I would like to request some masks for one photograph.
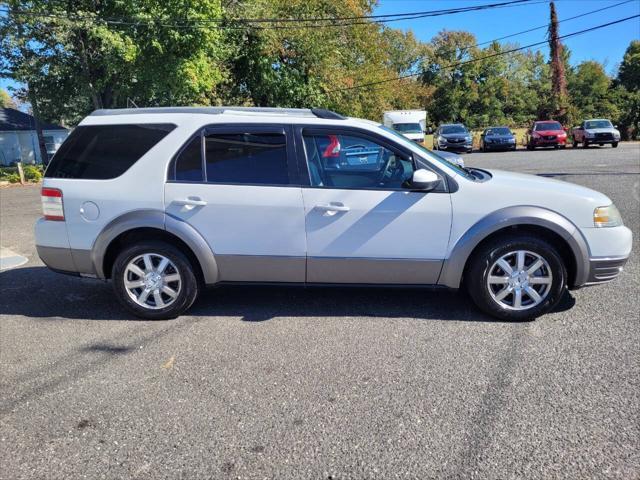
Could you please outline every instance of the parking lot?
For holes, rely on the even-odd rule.
[[[54,274],[43,266],[34,250],[32,227],[40,212],[39,186],[0,188],[0,245],[29,259],[25,265],[0,273],[0,352],[2,368],[0,395],[0,479],[45,478],[280,478],[303,479],[399,478],[640,478],[640,267],[638,255],[640,232],[640,143],[612,147],[463,155],[468,166],[513,170],[572,182],[602,191],[613,199],[637,240],[623,276],[611,284],[567,293],[556,312],[529,323],[503,323],[479,313],[463,293],[424,290],[340,288],[224,287],[208,291],[187,315],[174,321],[149,322],[133,320],[115,301],[108,283]]]

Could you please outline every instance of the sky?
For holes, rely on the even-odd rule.
[[[386,24],[390,27],[405,30],[412,30],[419,40],[427,42],[440,30],[463,30],[473,33],[479,43],[546,24],[549,20],[549,1],[531,0],[530,5],[514,6],[444,16],[392,22]],[[615,74],[626,49],[631,41],[640,39],[640,18],[625,22],[563,40],[571,52],[570,64],[575,65],[586,60],[596,60],[603,63],[608,73]],[[560,23],[559,27],[561,35],[581,30],[640,13],[640,0],[634,0],[623,5],[613,7],[624,0],[555,0],[556,8],[559,20],[607,7],[611,8],[590,15]],[[502,0],[380,0],[373,14],[392,14],[425,11],[501,2]],[[545,40],[546,28],[504,40],[525,45]],[[548,56],[548,47],[537,47]]]
[[[440,30],[465,30],[474,34],[478,42],[483,42],[531,28],[548,24],[549,16],[549,3],[544,0],[531,0],[531,4],[427,18],[389,22],[388,26],[405,30],[412,30],[419,40],[428,41]],[[631,40],[640,39],[640,21],[636,19],[563,40],[571,51],[571,63],[575,65],[586,60],[596,60],[603,63],[607,72],[614,76],[624,53]],[[612,6],[624,0],[555,0],[559,20],[606,7],[612,7],[604,11],[560,23],[560,34],[566,34],[640,13],[640,0],[633,0],[623,5]],[[468,6],[496,2],[496,0],[380,0],[373,14],[387,14],[406,13]],[[541,29],[506,40],[524,45],[537,42],[545,39],[546,29]],[[16,84],[6,79],[0,79],[0,88],[7,88]],[[540,46],[541,50],[548,56],[548,47]]]

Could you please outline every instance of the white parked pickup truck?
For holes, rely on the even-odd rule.
[[[610,120],[606,119],[592,119],[583,121],[581,125],[572,128],[573,144],[574,149],[580,142],[585,149],[591,144],[595,144],[602,146],[605,144],[611,144],[613,148],[616,148],[620,139],[620,133],[612,124]]]

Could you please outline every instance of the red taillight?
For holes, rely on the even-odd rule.
[[[41,198],[44,217],[46,220],[61,221],[65,221],[63,206],[63,194],[61,190],[53,188],[45,188],[47,187],[41,189]]]

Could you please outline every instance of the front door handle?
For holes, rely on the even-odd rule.
[[[339,202],[332,202],[328,204],[321,204],[316,206],[317,209],[328,213],[329,214],[334,214],[338,212],[347,212],[351,209],[349,207]]]
[[[175,205],[188,206],[194,207],[197,206],[206,206],[207,202],[198,197],[193,197],[191,196],[186,199],[182,199],[174,200]]]

